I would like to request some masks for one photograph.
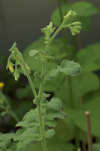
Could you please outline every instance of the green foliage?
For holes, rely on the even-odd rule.
[[[58,66],[58,70],[61,72],[66,73],[64,74],[74,76],[80,73],[81,69],[80,65],[79,64],[74,62],[75,61],[63,60],[63,63],[62,61],[61,66]]]
[[[90,111],[91,115],[92,135],[95,137],[100,137],[100,126],[99,117],[100,113],[99,109],[100,103],[99,84],[99,79],[97,75],[92,71],[97,71],[100,67],[100,43],[93,44],[77,52],[75,46],[68,45],[67,41],[65,35],[64,37],[65,32],[64,28],[69,28],[71,32],[72,36],[80,33],[82,23],[82,30],[89,30],[91,21],[91,16],[99,13],[99,10],[92,4],[85,1],[81,1],[73,4],[69,3],[63,5],[54,12],[51,17],[52,22],[44,28],[42,30],[45,36],[40,38],[34,42],[23,52],[23,57],[16,46],[16,42],[10,49],[11,54],[8,60],[7,68],[12,72],[15,80],[19,80],[20,74],[24,74],[27,78],[32,90],[33,96],[34,94],[33,102],[37,108],[27,111],[32,107],[32,103],[27,102],[27,104],[23,101],[19,107],[15,112],[20,119],[23,119],[15,125],[18,129],[15,134],[9,135],[7,141],[2,135],[3,139],[0,140],[1,144],[0,149],[3,149],[5,151],[22,151],[41,150],[41,147],[43,147],[44,151],[47,151],[46,146],[46,138],[54,138],[51,140],[48,139],[47,145],[48,143],[49,150],[59,150],[66,151],[64,150],[72,151],[79,148],[79,146],[75,147],[75,146],[69,143],[63,143],[68,141],[74,140],[79,143],[79,133],[83,130],[87,132],[86,126],[85,111]],[[28,86],[25,89],[21,88],[16,91],[16,94],[19,99],[23,99],[30,95],[31,91]],[[63,30],[63,38],[58,38],[54,39],[61,30]],[[93,150],[99,150],[99,144],[93,146]],[[57,29],[53,27],[53,23],[59,28]],[[54,97],[50,96],[50,92],[53,92]],[[63,111],[65,106],[67,114]],[[82,101],[83,104],[80,108],[80,103]],[[74,58],[75,62],[70,60]],[[64,122],[60,121],[65,118]],[[80,71],[82,66],[82,72]],[[64,102],[64,107],[62,102],[62,101]]]
[[[33,103],[37,105],[35,109],[31,109],[30,111],[26,113],[22,120],[23,121],[18,122],[16,126],[20,127],[15,134],[14,137],[13,141],[16,142],[16,151],[27,150],[29,149],[30,145],[30,144],[35,143],[41,142],[43,146],[43,151],[47,151],[46,143],[45,139],[53,137],[55,133],[55,130],[53,129],[57,124],[57,120],[60,119],[58,118],[63,119],[67,117],[67,114],[62,111],[63,107],[63,104],[61,100],[57,98],[52,97],[50,101],[48,103],[47,99],[49,95],[44,92],[44,86],[46,82],[47,81],[51,80],[57,76],[58,75],[58,71],[62,72],[61,69],[62,68],[66,74],[71,75],[77,75],[80,71],[81,68],[79,64],[72,61],[72,62],[64,60],[62,64],[61,63],[61,67],[59,66],[57,71],[57,63],[55,63],[56,67],[55,69],[53,64],[53,69],[50,64],[51,71],[49,71],[47,67],[46,69],[46,64],[53,59],[52,54],[48,54],[49,50],[49,47],[51,43],[57,35],[61,30],[61,29],[66,27],[70,28],[71,32],[75,35],[80,32],[81,27],[79,22],[71,22],[71,24],[68,24],[67,21],[70,22],[70,19],[77,15],[74,11],[69,11],[67,15],[65,16],[64,17],[63,21],[60,27],[54,32],[55,28],[52,22],[46,27],[42,29],[42,33],[43,31],[45,35],[45,45],[46,43],[45,50],[43,45],[42,49],[33,49],[29,51],[28,52],[33,61],[35,59],[39,61],[37,63],[41,64],[40,68],[39,73],[37,69],[34,73],[34,81],[39,85],[39,89],[38,94],[36,90],[33,82],[30,75],[31,74],[31,70],[25,62],[22,55],[16,46],[16,43],[14,43],[10,50],[11,54],[9,58],[8,57],[7,69],[8,69],[12,72],[15,79],[16,80],[18,80],[20,76],[20,72],[19,67],[20,66],[22,70],[22,72],[27,78],[32,90],[34,97]],[[23,98],[29,94],[25,91],[28,89],[20,89],[16,91],[17,97],[22,98]],[[24,109],[24,105],[22,104],[19,108],[16,113],[20,113],[20,111]],[[73,26],[73,30],[72,28],[71,26]],[[33,62],[33,66],[34,68],[34,64]]]
[[[89,29],[90,25],[89,27],[90,23],[90,18],[92,15],[100,13],[98,9],[92,4],[88,2],[84,1],[80,1],[82,2],[77,2],[73,4],[74,3],[68,3],[61,6],[61,9],[64,16],[69,10],[71,10],[75,11],[78,15],[79,16],[76,18],[74,19],[81,22],[82,24],[82,30],[86,30]],[[58,26],[61,24],[61,21],[59,13],[59,9],[57,8],[53,13],[51,17],[51,19],[57,27]]]
[[[100,144],[98,143],[94,143],[93,146],[93,151],[99,151],[100,149]]]
[[[82,67],[82,71],[85,72],[89,72],[94,71],[100,69],[100,68],[99,64],[95,61],[98,61],[100,58],[100,50],[99,52],[100,48],[100,43],[95,43],[97,44],[93,44],[88,46],[84,49],[83,49],[77,53],[77,56],[78,60]]]
[[[48,42],[50,39],[51,34],[54,32],[55,28],[53,28],[53,22],[50,22],[49,26],[48,24],[46,28],[45,26],[42,30],[42,31],[45,35],[45,41],[46,39],[45,43],[49,43]]]

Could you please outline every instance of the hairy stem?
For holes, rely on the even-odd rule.
[[[47,147],[45,138],[44,129],[43,119],[41,109],[42,111],[41,106],[41,102],[38,102],[37,106],[38,108],[38,113],[40,126],[40,130],[42,141],[42,143],[43,151],[47,151]]]
[[[43,150],[46,151],[47,151],[46,143],[44,133],[44,126],[42,116],[42,112],[41,101],[43,94],[43,90],[44,82],[40,85],[39,92],[39,93],[38,95],[35,89],[34,85],[31,78],[27,69],[23,58],[21,54],[21,53],[18,52],[22,65],[25,70],[27,78],[31,87],[33,94],[35,97],[36,99],[38,96],[39,100],[37,104],[38,112],[39,121],[40,125],[40,130],[42,141]],[[45,64],[43,61],[42,66],[42,76],[44,76],[45,72]]]
[[[18,52],[20,56],[23,67],[25,70],[27,78],[31,87],[33,93],[35,97],[36,99],[37,97],[37,93],[35,89],[34,85],[31,78],[27,69],[23,58],[21,54],[21,53]]]

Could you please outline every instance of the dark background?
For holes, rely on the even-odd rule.
[[[0,0],[0,14],[2,15],[0,19],[0,55],[6,54],[8,53],[8,49],[11,47],[12,43],[16,41],[20,50],[24,50],[28,45],[36,39],[42,34],[40,29],[47,25],[48,24],[50,20],[50,16],[53,11],[57,8],[57,1],[55,0]],[[82,44],[84,48],[86,45],[94,43],[100,41],[100,15],[96,15],[92,17],[92,23],[91,28],[89,32],[81,32],[82,37]],[[98,7],[100,10],[100,0],[87,0],[87,1],[92,3]],[[79,0],[77,0],[66,0],[69,2],[75,2]]]

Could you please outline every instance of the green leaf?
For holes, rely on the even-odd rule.
[[[47,119],[46,124],[47,126],[51,127],[55,127],[57,125],[57,121],[56,120],[48,121]]]
[[[61,111],[63,107],[63,105],[62,101],[58,98],[52,98],[48,104],[47,105],[48,107],[54,110]]]
[[[73,4],[68,8],[77,12],[76,13],[80,16],[90,16],[100,13],[98,8],[96,8],[96,6],[91,3],[84,1],[81,1],[77,2]]]
[[[29,55],[30,50],[35,49],[41,50],[45,50],[44,39],[44,37],[42,37],[40,38],[34,42],[27,48],[25,50],[23,53],[23,57],[28,66],[30,67],[32,71],[36,71],[41,72],[42,65],[40,60],[36,59],[35,56],[31,57]],[[46,66],[48,69],[49,70],[56,67],[56,63],[52,61],[49,61],[46,65]],[[54,49],[55,49],[57,50],[58,49],[54,47],[56,46],[50,46],[50,54],[48,55],[52,56],[52,52],[54,54],[55,53]]]
[[[23,88],[20,88],[16,90],[16,94],[18,98],[18,99],[22,99],[26,97],[27,97],[28,93],[27,89]]]
[[[53,129],[51,129],[45,132],[45,137],[48,138],[52,138],[54,136],[55,132]]]
[[[49,80],[51,80],[58,75],[59,71],[55,68],[56,69],[51,69],[46,75],[46,79]]]
[[[94,90],[97,90],[99,87],[99,79],[97,75],[93,73],[85,73],[84,75],[84,72],[81,76],[80,74],[79,81],[77,84],[80,84],[78,86],[79,94],[83,94],[82,95]],[[73,80],[75,80],[74,78]]]
[[[81,22],[82,21],[82,29],[87,30],[85,29],[89,28],[89,24],[90,26],[89,22],[91,20],[88,18],[91,17],[93,15],[100,13],[99,9],[94,6],[94,5],[90,3],[85,1],[81,1],[81,2],[72,3],[68,3],[61,6],[63,7],[61,7],[63,16],[67,14],[66,13],[70,10],[71,10],[75,11],[78,15],[78,17],[76,17],[76,20]],[[54,23],[56,26],[60,26],[61,22],[60,14],[59,13],[59,9],[56,9],[53,13],[51,17],[51,19]],[[84,19],[84,22],[83,19],[86,17],[88,19],[89,19],[89,21],[87,20],[87,24]]]
[[[63,143],[65,142],[62,143],[57,141],[57,138],[55,138],[55,141],[48,140],[49,143],[47,144],[48,146],[48,150],[51,151],[56,151],[54,150],[61,151],[73,151],[75,148],[73,144],[69,143]],[[31,144],[29,151],[33,151],[33,150],[37,151],[41,151],[41,146],[42,148],[41,144],[33,144],[32,146]]]
[[[38,121],[38,117],[37,119],[38,115],[37,109],[32,109],[24,115],[23,120],[28,121],[28,122],[31,121]]]
[[[99,86],[99,79],[97,75],[93,73],[87,72],[84,73],[80,72],[82,73],[78,76],[70,77],[67,76],[64,80],[64,77],[63,79],[60,84],[60,79],[56,81],[58,82],[59,80],[58,86],[57,84],[57,89],[53,92],[55,92],[55,97],[57,97],[62,100],[63,100],[65,106],[66,105],[67,107],[71,106],[71,99],[69,87],[69,81],[72,87],[72,98],[74,101],[73,100],[73,105],[77,107],[77,106],[79,103],[79,96],[82,95],[83,97],[83,101],[85,101],[87,100],[84,100],[84,96],[89,93],[98,90]],[[61,87],[62,85],[62,89]],[[66,89],[66,93],[65,91]]]
[[[42,75],[38,75],[40,74],[36,71],[34,72],[35,80],[36,82],[40,84],[44,81],[43,80],[41,76]]]
[[[31,145],[28,144],[24,144],[26,143],[19,142],[17,145],[17,150],[15,151],[28,151],[29,150],[29,146]]]
[[[89,46],[83,49],[77,53],[78,62],[80,63],[82,67],[82,70],[83,72],[90,71],[88,72],[99,69],[100,67],[95,61],[99,59],[100,59],[100,43],[96,43],[96,44],[89,45]]]
[[[67,109],[67,112],[68,114],[72,119],[75,125],[76,125],[81,129],[87,132],[87,131],[86,121],[85,112],[88,111],[90,112],[90,116],[91,130],[93,136],[100,137],[100,125],[99,127],[100,123],[99,117],[100,113],[100,97],[96,98],[92,100],[87,103],[83,104],[81,108],[78,110]]]
[[[73,62],[75,61],[63,60],[60,66],[58,66],[58,71],[66,74],[66,75],[70,75],[73,76],[78,75],[81,71],[81,65],[80,67],[79,63]]]
[[[49,120],[57,119],[58,118],[63,119],[67,117],[67,114],[63,112],[59,111],[52,110],[48,110],[47,113],[46,118],[47,122]]]
[[[25,114],[26,113],[30,110],[28,109],[31,109],[33,104],[31,103],[33,102],[26,101],[28,102],[23,101],[19,104],[21,105],[15,110],[15,115],[16,113],[18,117],[21,121],[22,118]]]
[[[11,143],[11,141],[14,137],[14,134],[13,133],[5,134],[0,133],[0,147],[5,149],[5,151],[6,151],[6,147],[7,149],[8,147]]]
[[[92,147],[93,145],[93,151],[100,151],[100,144],[98,143],[93,143]]]
[[[25,143],[25,144],[35,142],[40,141],[41,137],[40,139],[40,136],[38,128],[37,130],[33,127],[29,127],[27,128],[19,129],[16,133],[14,141],[19,141]]]
[[[29,56],[33,56],[37,55],[40,51],[38,50],[30,50],[29,55]]]

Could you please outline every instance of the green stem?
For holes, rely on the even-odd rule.
[[[42,116],[42,112],[41,101],[43,94],[43,90],[44,82],[41,83],[43,84],[41,84],[39,89],[39,93],[37,96],[37,93],[35,89],[34,85],[31,78],[27,69],[23,58],[20,52],[18,52],[22,65],[25,70],[26,74],[27,77],[30,85],[33,93],[36,99],[38,96],[39,100],[37,104],[38,112],[38,113],[40,128],[40,130],[42,141],[43,150],[46,151],[47,151],[46,142],[44,134],[44,126]],[[45,72],[45,63],[43,60],[42,67],[42,78],[44,76]]]
[[[63,27],[63,22],[53,35],[50,39],[46,46],[45,52],[46,52],[47,55],[47,51],[49,47],[49,46],[54,39],[56,37]]]
[[[38,111],[39,120],[40,126],[40,130],[42,141],[42,146],[44,151],[47,151],[47,148],[45,136],[45,126],[43,121],[45,120],[43,120],[42,111],[41,103],[43,95],[44,79],[43,81],[41,85],[40,85],[38,97],[39,99],[39,101],[37,105]],[[42,64],[42,71],[41,76],[44,78],[45,74],[45,65],[46,61],[43,61]],[[46,50],[45,53],[46,55]]]
[[[68,80],[69,90],[69,97],[70,103],[70,107],[74,109],[74,106],[73,98],[72,94],[73,96],[72,87],[72,80],[70,76],[68,76]]]
[[[21,53],[18,52],[19,55],[24,69],[25,69],[26,75],[30,85],[33,93],[35,97],[36,99],[37,97],[37,93],[35,89],[34,85],[31,78],[27,69],[23,58],[21,54]]]
[[[46,151],[47,151],[46,140],[45,140],[44,127],[42,115],[41,109],[42,111],[41,106],[41,102],[38,102],[37,106],[38,108],[39,121],[40,125],[40,130],[42,141],[43,150]]]
[[[76,36],[72,36],[72,39],[73,51],[71,58],[71,59],[75,59],[77,47],[76,44]]]

